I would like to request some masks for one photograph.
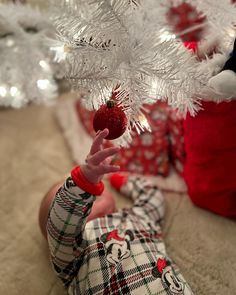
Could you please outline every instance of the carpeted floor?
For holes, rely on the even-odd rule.
[[[47,246],[40,233],[37,221],[38,208],[43,195],[53,183],[63,178],[70,170],[73,165],[71,154],[55,117],[56,106],[51,107],[39,106],[30,106],[20,110],[0,110],[0,161],[1,165],[0,176],[0,198],[1,202],[0,225],[0,294],[7,295],[61,295],[65,293],[51,270],[48,258]],[[195,207],[191,204],[186,194],[172,193],[165,193],[167,206],[164,227],[164,236],[169,254],[177,263],[197,295],[231,295],[236,294],[236,222],[219,217]],[[118,196],[120,206],[126,204],[125,199]],[[59,101],[66,100],[68,96],[63,96]]]

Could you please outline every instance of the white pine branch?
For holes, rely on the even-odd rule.
[[[130,131],[133,123],[140,130],[138,119],[142,113],[142,105],[147,102],[153,102],[159,99],[165,99],[171,105],[185,114],[188,110],[193,115],[199,107],[199,97],[202,90],[207,84],[199,70],[197,61],[187,49],[177,40],[171,37],[166,42],[162,40],[162,30],[166,22],[166,12],[175,1],[170,2],[149,0],[144,1],[114,0],[90,0],[86,2],[81,0],[73,0],[65,5],[60,13],[54,18],[64,52],[65,75],[71,80],[75,89],[84,89],[91,95],[87,98],[89,107],[97,108],[105,101],[109,99],[112,91],[118,84],[120,92],[117,99],[124,108],[130,123],[129,129]],[[186,0],[192,5],[202,9],[211,23],[218,21],[214,15],[219,15],[221,5],[217,8],[213,8],[214,13],[209,12],[213,1],[200,1]],[[224,0],[225,11],[228,15],[228,6]],[[227,23],[231,22],[231,11]]]

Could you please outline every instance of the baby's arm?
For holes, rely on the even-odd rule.
[[[133,211],[137,214],[139,214],[141,219],[145,219],[151,221],[155,223],[159,223],[162,219],[164,215],[164,200],[162,192],[150,181],[142,175],[114,174],[111,178],[111,184],[121,192],[121,193],[130,198],[134,201]]]
[[[108,148],[103,150],[101,147],[103,140],[108,134],[108,130],[106,129],[97,134],[94,140],[89,154],[84,165],[77,167],[72,170],[71,175],[57,193],[50,210],[47,226],[48,240],[53,266],[58,275],[62,280],[65,286],[69,285],[76,274],[79,267],[81,255],[86,245],[86,240],[83,239],[83,233],[88,215],[91,211],[93,203],[95,199],[95,195],[100,195],[104,187],[101,179],[105,173],[115,172],[119,171],[119,167],[110,165],[108,158],[118,152],[118,148]]]

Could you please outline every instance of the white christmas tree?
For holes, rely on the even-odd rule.
[[[59,7],[53,11],[53,20],[58,33],[58,40],[51,43],[51,49],[55,51],[57,60],[62,63],[65,69],[65,75],[71,82],[74,88],[84,93],[84,101],[89,108],[97,109],[110,98],[112,91],[118,88],[118,94],[116,98],[123,108],[130,123],[130,128],[134,126],[142,129],[142,125],[146,126],[146,121],[140,122],[142,115],[142,107],[144,103],[152,103],[159,99],[165,99],[171,105],[184,114],[188,111],[193,115],[198,108],[199,100],[207,87],[206,75],[202,74],[202,68],[194,56],[187,50],[173,33],[165,35],[165,28],[167,27],[166,12],[170,5],[177,5],[183,1],[125,0],[61,0]],[[225,34],[233,24],[235,12],[235,7],[227,0],[219,1],[195,1],[187,0],[187,2],[198,9],[202,16],[207,17],[207,22],[202,25],[211,28],[217,28],[217,33]]]
[[[49,102],[53,100],[57,94],[57,86],[54,80],[54,76],[49,49],[43,42],[46,36],[53,36],[54,29],[47,16],[45,16],[37,9],[27,5],[15,4],[0,4],[0,58],[1,62],[0,71],[0,106],[19,108],[31,102],[36,103]]]
[[[54,12],[54,19],[58,34],[58,41],[52,44],[52,49],[56,51],[57,60],[63,62],[66,68],[65,75],[72,83],[75,89],[85,90],[90,95],[86,97],[87,105],[96,109],[109,98],[113,89],[119,87],[118,101],[124,108],[129,121],[133,123],[139,120],[143,103],[152,102],[158,99],[167,99],[170,105],[178,108],[183,112],[189,111],[193,114],[197,110],[198,100],[195,94],[199,92],[202,86],[201,82],[195,70],[196,62],[192,56],[177,39],[163,40],[157,16],[156,23],[149,22],[148,11],[139,1],[117,0],[77,1],[62,1],[63,8]]]

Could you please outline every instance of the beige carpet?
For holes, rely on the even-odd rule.
[[[0,197],[1,201],[0,224],[0,295],[61,295],[65,293],[50,268],[46,243],[41,236],[37,222],[37,215],[40,202],[43,195],[52,184],[62,178],[71,168],[73,164],[70,151],[55,118],[55,107],[32,106],[19,110],[0,110],[0,161],[1,165],[0,176]],[[200,295],[231,295],[236,294],[236,223],[222,218],[197,208],[192,205],[185,194],[166,193],[167,208],[164,227],[164,234],[169,255],[176,261],[195,292]],[[123,205],[126,200],[122,199]]]

